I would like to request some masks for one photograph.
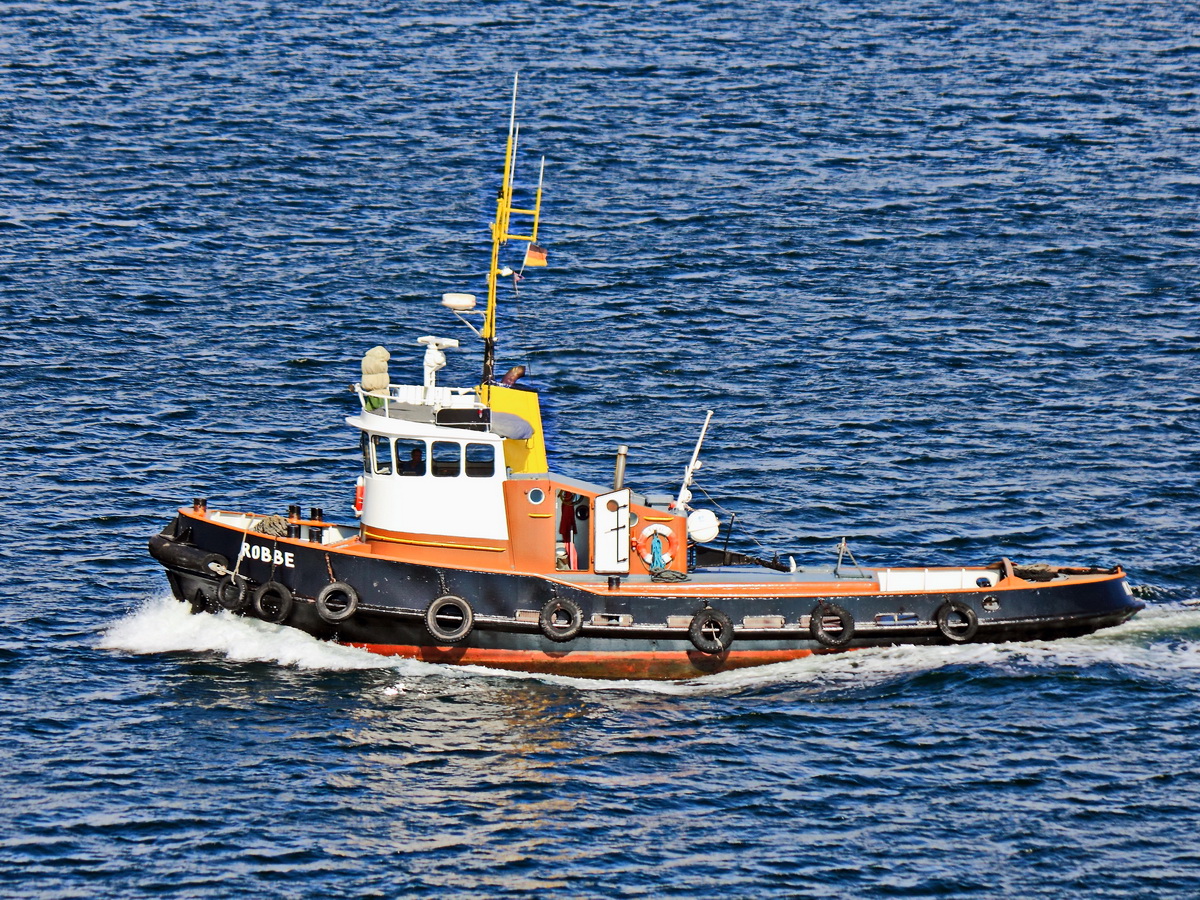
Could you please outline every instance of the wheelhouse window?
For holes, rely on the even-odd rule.
[[[466,454],[465,469],[468,477],[492,477],[495,472],[495,455],[494,446],[490,444],[468,443],[466,447]]]
[[[436,441],[432,444],[431,466],[433,475],[439,477],[457,477],[460,473],[461,446],[458,442]]]
[[[398,438],[395,442],[395,449],[398,466],[398,471],[401,476],[423,476],[426,472],[426,445],[424,441],[411,439]]]
[[[380,435],[372,435],[370,439],[370,447],[374,474],[389,475],[394,472],[394,461],[391,441],[388,437]]]

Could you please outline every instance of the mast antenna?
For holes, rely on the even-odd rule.
[[[690,487],[693,482],[695,472],[702,466],[699,457],[710,421],[713,415],[713,410],[708,410],[702,428],[689,464],[685,469],[683,481],[676,500],[672,507],[678,510],[686,511],[690,508],[689,504],[693,496]]]

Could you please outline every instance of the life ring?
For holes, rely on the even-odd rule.
[[[572,641],[580,632],[583,624],[583,614],[579,604],[568,598],[555,597],[547,601],[540,610],[538,624],[542,634],[550,640],[559,643]]]
[[[824,646],[833,649],[839,649],[848,645],[855,635],[855,622],[853,616],[845,609],[835,604],[821,602],[815,607],[810,615],[810,632],[813,638]],[[831,632],[826,624],[825,619],[837,619],[841,630],[836,628]]]
[[[353,510],[355,517],[361,517],[363,509],[365,497],[365,481],[364,476],[359,475],[357,479],[356,484]]]
[[[693,617],[688,629],[689,638],[698,651],[708,654],[719,654],[728,649],[734,638],[734,625],[726,614],[716,608],[705,608],[697,612]]]
[[[232,612],[244,610],[250,601],[248,581],[241,578],[236,578],[232,575],[226,575],[219,580],[216,590],[216,598],[219,605],[223,608]]]
[[[670,564],[676,551],[674,531],[662,524],[652,524],[644,528],[637,540],[636,545],[637,551],[647,566],[652,566],[654,557],[654,538],[656,534],[660,537],[660,554],[664,565]]]
[[[473,611],[468,601],[453,595],[444,595],[431,602],[425,613],[425,624],[428,631],[439,643],[448,644],[458,642],[466,638],[473,628]]]
[[[321,619],[330,624],[337,624],[349,618],[355,613],[360,599],[356,590],[346,582],[335,581],[321,590],[316,599],[316,610]]]
[[[971,640],[977,632],[979,627],[978,616],[971,607],[960,601],[952,601],[945,602],[937,611],[934,620],[939,632],[948,640],[954,643],[963,643]]]
[[[263,620],[273,624],[283,624],[288,618],[294,606],[294,599],[291,591],[279,582],[269,581],[257,588],[253,595],[253,608],[256,615]]]

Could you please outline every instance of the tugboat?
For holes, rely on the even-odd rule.
[[[707,416],[677,492],[640,493],[624,484],[626,447],[618,448],[611,484],[580,481],[550,471],[537,392],[521,384],[523,366],[494,376],[498,288],[515,274],[500,258],[509,241],[525,243],[523,268],[547,264],[538,239],[543,177],[529,207],[514,206],[516,83],[502,177],[492,226],[486,307],[478,312],[473,294],[446,293],[440,302],[483,341],[483,375],[473,387],[445,387],[436,380],[457,340],[423,335],[423,384],[391,385],[387,350],[377,346],[363,356],[357,413],[345,420],[360,433],[363,465],[354,500],[358,524],[331,524],[317,508],[288,507],[287,516],[216,510],[199,497],[150,540],[150,553],[164,565],[174,595],[198,612],[230,610],[376,653],[504,670],[612,679],[680,679],[859,648],[1051,639],[1081,635],[1124,622],[1141,609],[1120,568],[1015,565],[1007,559],[963,567],[881,568],[859,566],[843,540],[833,567],[806,567],[729,550],[729,530],[710,509],[693,509],[690,489],[712,413]],[[513,214],[529,220],[528,234],[510,233]]]

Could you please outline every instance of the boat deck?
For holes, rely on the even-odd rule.
[[[795,571],[785,572],[756,565],[727,565],[697,568],[689,572],[686,580],[658,581],[648,575],[621,576],[621,589],[637,588],[650,593],[659,593],[665,588],[681,594],[712,592],[723,588],[735,593],[753,592],[858,594],[863,593],[920,593],[954,591],[974,591],[999,587],[1004,574],[999,567],[930,567],[922,568],[798,567]],[[558,571],[552,577],[556,580],[588,590],[608,590],[608,576],[582,572]],[[1055,574],[1053,580],[1063,580],[1083,575]]]
[[[632,574],[620,576],[622,585],[674,583],[678,584],[692,582],[707,584],[725,583],[746,584],[776,583],[782,585],[805,583],[819,583],[824,584],[850,582],[878,587],[878,580],[872,570],[864,570],[864,574],[835,573],[832,569],[799,569],[794,572],[785,572],[757,566],[724,566],[697,568],[689,572],[686,582],[657,582],[649,575]],[[607,584],[608,576],[582,572],[561,572],[555,572],[555,578],[565,582],[582,585]]]

